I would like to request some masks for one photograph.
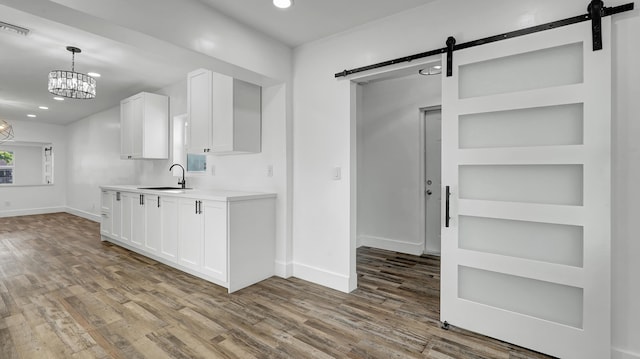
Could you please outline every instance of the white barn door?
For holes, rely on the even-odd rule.
[[[443,205],[441,297],[441,321],[560,358],[601,359],[610,357],[610,166],[611,68],[610,18],[602,18],[604,49],[592,52],[591,23],[585,22],[453,52],[453,77],[443,76],[442,167]],[[446,206],[445,187],[450,187],[449,226],[445,226]]]

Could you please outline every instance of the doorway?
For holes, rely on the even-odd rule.
[[[419,74],[420,67],[391,74],[381,78],[359,82],[357,86],[358,99],[357,120],[357,245],[393,251],[417,256],[427,253],[439,254],[439,244],[430,242],[437,240],[439,229],[439,171],[431,167],[439,166],[439,126],[437,122],[440,116],[441,75],[425,76]],[[429,250],[425,239],[426,221],[425,211],[429,206],[430,233]],[[430,174],[434,173],[430,186],[426,185],[425,171],[428,164]],[[430,145],[438,150],[429,149],[429,155],[425,155],[425,141],[427,137]],[[426,200],[428,189],[434,199]],[[429,134],[424,134],[427,125]],[[429,162],[424,161],[428,156]]]
[[[441,205],[442,201],[441,180],[441,156],[442,140],[441,129],[442,125],[441,106],[434,106],[421,109],[424,133],[423,157],[424,159],[424,205],[425,211],[425,245],[424,254],[440,255],[441,247]]]

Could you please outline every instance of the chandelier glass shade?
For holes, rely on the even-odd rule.
[[[4,120],[0,120],[0,144],[4,142],[8,141],[14,138],[13,128],[12,128],[11,124],[10,124]]]
[[[74,71],[75,59],[75,53],[81,53],[80,48],[69,46],[66,49],[72,53],[72,67],[71,71],[61,70],[55,70],[50,72],[48,78],[48,91],[55,95],[69,98],[80,99],[93,99],[96,95],[96,80],[92,77],[86,74],[77,72]]]

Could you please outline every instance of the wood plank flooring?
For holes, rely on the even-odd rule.
[[[106,242],[99,242],[99,224],[69,214],[59,213],[46,215],[0,218],[0,358],[288,358],[508,358],[519,359],[548,358],[543,355],[455,328],[446,331],[439,328],[439,259],[428,256],[417,257],[364,247],[358,250],[359,289],[349,295],[296,279],[272,278],[230,295],[222,288]]]

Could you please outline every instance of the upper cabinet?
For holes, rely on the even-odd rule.
[[[166,96],[143,92],[121,101],[121,158],[126,159],[168,159],[169,138],[168,97]]]
[[[204,69],[199,69],[188,73],[188,99],[187,103],[188,125],[188,152],[193,153],[231,154],[244,153],[257,153],[261,151],[261,87],[256,85],[252,84]]]

